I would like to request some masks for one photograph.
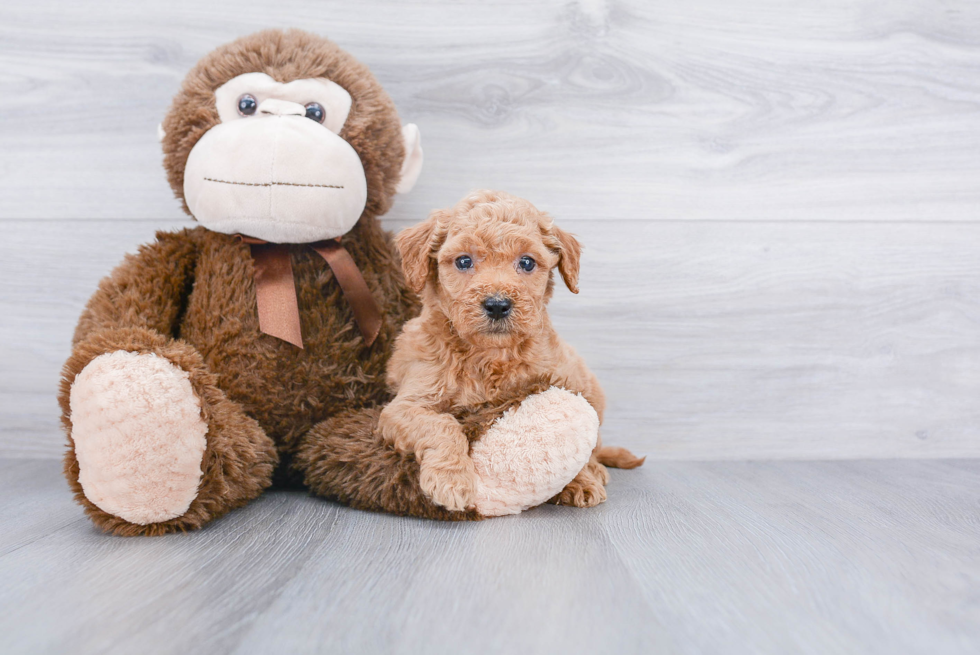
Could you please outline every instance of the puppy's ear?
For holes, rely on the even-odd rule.
[[[577,283],[578,282],[581,250],[581,246],[575,236],[562,230],[556,226],[552,225],[550,232],[558,242],[559,246],[558,251],[559,256],[558,269],[566,285],[571,292],[577,294],[579,290]]]
[[[403,272],[408,286],[418,294],[425,286],[433,262],[431,256],[433,252],[437,247],[437,235],[439,231],[439,212],[433,212],[426,220],[414,226],[401,231],[396,238],[396,243],[401,255]]]

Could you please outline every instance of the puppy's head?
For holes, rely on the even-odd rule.
[[[407,283],[421,294],[425,305],[442,312],[462,338],[476,345],[504,347],[518,343],[541,328],[545,314],[545,306],[552,295],[554,271],[558,270],[569,289],[576,294],[581,246],[574,237],[556,227],[550,217],[525,200],[500,192],[483,190],[472,193],[451,209],[435,211],[423,222],[400,233],[397,239]]]

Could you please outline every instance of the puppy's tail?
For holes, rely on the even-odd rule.
[[[602,446],[596,454],[598,461],[602,464],[609,467],[624,469],[632,469],[641,466],[645,460],[645,456],[639,459],[627,449],[619,447],[610,447]]]

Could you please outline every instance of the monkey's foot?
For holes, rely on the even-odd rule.
[[[497,516],[517,513],[545,502],[560,492],[587,465],[598,438],[599,419],[591,405],[582,397],[553,386],[547,391],[527,397],[519,406],[507,412],[477,441],[472,444],[470,454],[477,472],[476,510],[484,516]]]
[[[101,510],[135,524],[145,525],[178,517],[184,514],[197,495],[202,475],[201,465],[206,447],[207,425],[201,417],[201,403],[191,386],[188,374],[165,358],[152,354],[116,351],[94,358],[76,377],[70,392],[71,434],[79,467],[79,481],[86,497]]]

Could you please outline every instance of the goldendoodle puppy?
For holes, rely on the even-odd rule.
[[[470,455],[470,439],[480,431],[463,429],[486,409],[509,405],[552,386],[583,396],[602,420],[606,400],[597,380],[578,354],[558,336],[545,310],[553,291],[555,269],[572,292],[576,294],[581,245],[529,202],[501,192],[476,191],[449,210],[435,211],[425,222],[401,232],[397,240],[408,285],[421,294],[423,313],[405,324],[388,365],[388,380],[397,396],[380,413],[379,429],[383,437],[400,452],[413,453],[418,461],[421,491],[437,504],[456,512],[472,507],[476,499],[477,473]],[[580,507],[594,506],[606,499],[607,464],[628,469],[643,463],[625,449],[602,448],[599,438],[587,464],[552,501]],[[487,419],[500,414],[491,410]]]
[[[395,396],[387,406],[344,412],[315,427],[301,443],[292,466],[312,492],[363,509],[443,520],[474,520],[518,512],[546,501],[580,507],[594,506],[606,499],[607,466],[633,468],[643,463],[626,449],[602,447],[598,431],[606,399],[597,381],[576,352],[558,337],[546,313],[557,270],[571,291],[576,292],[581,245],[529,202],[500,192],[478,190],[449,210],[436,211],[425,221],[402,232],[397,239],[407,283],[422,296],[422,313],[405,324],[388,365],[388,381]]]

